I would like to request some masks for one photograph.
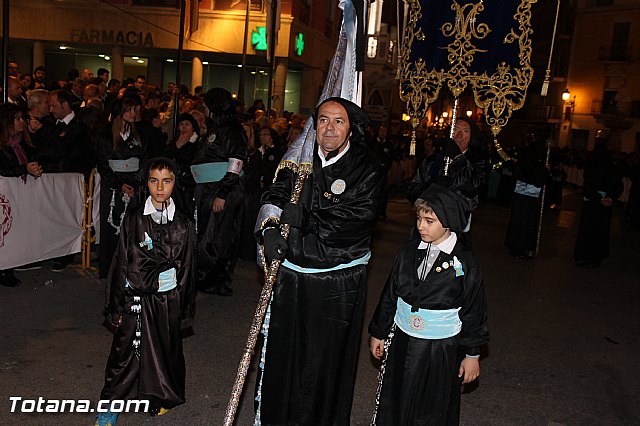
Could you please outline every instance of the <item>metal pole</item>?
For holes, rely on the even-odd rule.
[[[6,103],[8,98],[8,64],[9,42],[9,23],[10,7],[9,0],[3,0],[3,28],[2,55],[2,65],[3,69],[2,96],[3,103]]]
[[[176,76],[176,92],[174,96],[173,125],[173,137],[178,133],[179,95],[181,83],[181,70],[183,58],[184,30],[185,24],[186,0],[180,0],[180,18],[179,33],[178,54]]]
[[[535,253],[535,256],[537,256],[539,251],[542,223],[544,210],[546,190],[547,184],[545,183],[542,188],[541,195],[540,205],[539,220],[537,234]],[[548,170],[549,166],[549,162],[551,143],[551,136],[547,140],[547,147],[545,163],[545,166]]]
[[[238,99],[245,107],[245,74],[247,51],[247,43],[249,26],[250,10],[250,0],[246,0],[246,13],[244,31],[243,51],[242,56],[242,66],[239,77]]]
[[[239,366],[234,384],[225,414],[223,426],[233,426],[235,417],[245,381],[248,374],[250,364],[259,333],[263,323],[267,308],[271,299],[273,286],[276,282],[277,276],[281,261],[276,259],[271,261],[265,279],[265,284],[262,289],[245,347]],[[300,171],[296,178],[293,190],[290,198],[290,202],[298,205],[304,184],[310,172]],[[288,239],[290,228],[290,224],[283,224],[281,228],[281,234],[284,239]]]
[[[276,25],[278,17],[276,16],[277,10],[277,0],[270,0],[272,6],[271,38],[271,42],[268,47],[270,52],[270,60],[268,77],[269,83],[268,91],[267,108],[267,117],[270,118],[270,113],[272,101],[273,83],[273,79],[275,59],[276,35]]]

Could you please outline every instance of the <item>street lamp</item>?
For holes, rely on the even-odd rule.
[[[571,99],[571,93],[567,87],[562,93],[562,99],[564,104],[563,113],[563,122],[569,121],[566,136],[567,145],[571,144],[572,128],[572,124],[573,114],[575,107],[575,102],[576,96],[574,95]]]
[[[563,91],[562,96],[562,100],[565,102],[567,102],[570,98],[571,95],[569,89],[567,88]]]

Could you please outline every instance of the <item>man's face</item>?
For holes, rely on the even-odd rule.
[[[59,120],[64,118],[67,114],[67,113],[64,107],[58,100],[57,95],[51,95],[49,98],[50,109],[50,113],[54,116],[53,117]]]
[[[453,139],[459,147],[462,152],[467,150],[470,142],[471,134],[471,129],[469,124],[465,121],[457,120],[454,128]]]
[[[88,81],[92,79],[93,79],[93,74],[91,70],[89,69],[83,69],[81,76],[80,76],[83,80]]]
[[[388,132],[388,130],[386,126],[382,126],[379,128],[378,135],[380,140],[383,141],[386,139]]]
[[[8,76],[17,76],[19,73],[19,68],[17,63],[12,61],[8,63]]]
[[[181,134],[185,134],[192,135],[194,131],[193,127],[190,121],[186,120],[184,120],[179,123],[179,131]]]
[[[325,156],[330,152],[340,148],[339,153],[343,151],[346,145],[344,142],[350,137],[350,124],[347,112],[343,106],[336,102],[330,101],[322,105],[318,112],[317,128],[316,130],[318,143],[322,152]]]
[[[141,78],[137,78],[134,85],[135,85],[135,88],[140,90],[144,88],[146,81],[146,80]]]
[[[109,77],[109,72],[108,72],[101,74],[99,77],[102,79],[105,84],[108,83]]]
[[[36,81],[40,82],[44,81],[45,77],[45,71],[41,70],[37,70],[34,74],[34,77]]]
[[[84,94],[84,90],[86,86],[86,83],[82,80],[80,81],[74,82],[72,86],[72,90],[76,95],[81,96]]]

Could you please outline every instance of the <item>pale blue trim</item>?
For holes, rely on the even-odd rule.
[[[352,261],[344,264],[340,264],[330,268],[323,269],[311,268],[307,268],[296,265],[285,259],[282,265],[287,268],[297,272],[309,274],[318,273],[322,273],[344,269],[359,265],[367,265],[371,257],[371,252],[367,252],[365,255],[360,258],[352,260]]]
[[[262,372],[256,394],[255,400],[258,404],[254,421],[254,426],[261,426],[261,410],[262,388],[266,355],[267,346],[271,312],[271,303],[273,299],[273,292],[265,314],[265,318],[262,326],[261,331],[264,337],[263,346],[261,351],[261,355],[259,363],[259,367]]]
[[[534,185],[523,182],[518,180],[515,187],[514,192],[521,195],[532,197],[538,197],[540,193],[541,188]]]
[[[418,309],[417,313],[411,311],[411,305],[407,304],[401,297],[398,297],[396,314],[394,320],[398,327],[404,332],[410,336],[417,338],[434,340],[452,337],[458,334],[461,330],[462,324],[458,313],[461,308],[442,310]]]
[[[115,172],[135,172],[139,170],[139,159],[135,157],[130,158],[125,160],[108,160],[109,167]]]
[[[169,291],[177,287],[177,283],[176,272],[175,268],[171,268],[160,273],[158,281],[159,281],[159,285],[158,292],[164,292]]]
[[[196,183],[208,183],[221,181],[227,172],[228,166],[228,162],[212,162],[208,163],[196,164],[191,166],[191,172],[193,176]]]

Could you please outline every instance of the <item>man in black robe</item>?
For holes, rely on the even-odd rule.
[[[247,159],[247,140],[245,132],[235,113],[230,93],[222,88],[212,88],[205,96],[205,102],[211,114],[208,133],[202,142],[198,142],[191,169],[196,184],[195,193],[195,203],[197,211],[197,229],[198,239],[196,279],[199,291],[226,296],[232,296],[232,274],[237,257],[244,196],[243,183],[239,176]]]
[[[363,134],[369,118],[358,106],[342,98],[329,98],[318,107],[314,115],[316,134],[313,156],[312,172],[304,184],[299,204],[289,203],[296,176],[294,171],[286,167],[280,170],[275,181],[263,198],[263,212],[276,212],[265,220],[258,219],[262,226],[257,235],[264,240],[265,261],[269,262],[276,257],[283,260],[275,286],[265,333],[264,366],[259,380],[257,416],[264,425],[344,425],[349,423],[367,288],[366,264],[370,256],[370,238],[376,221],[379,203],[386,184],[386,172],[366,145]],[[283,222],[291,225],[288,242],[281,237],[279,227]]]

